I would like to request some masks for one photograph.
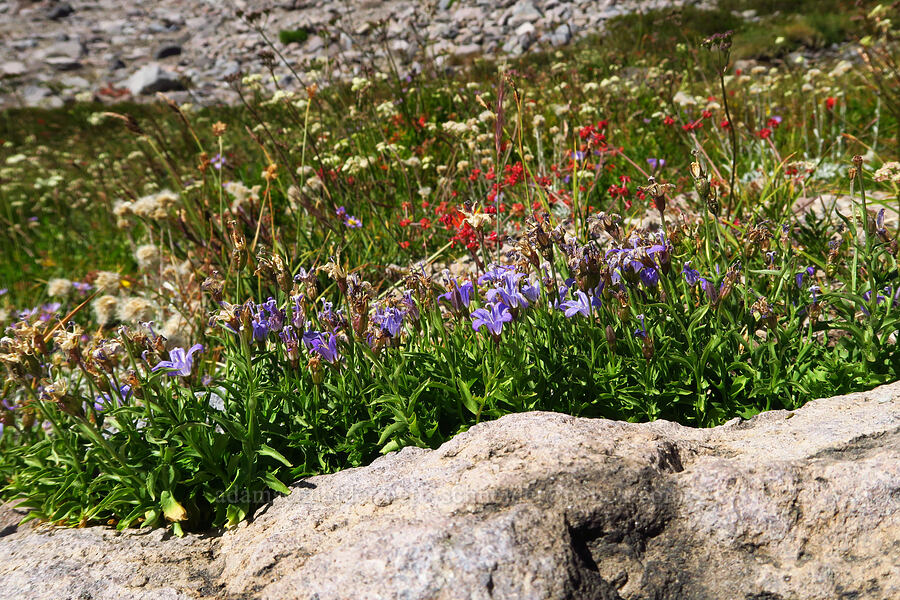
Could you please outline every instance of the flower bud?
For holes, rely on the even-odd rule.
[[[606,325],[605,332],[606,340],[612,353],[615,353],[616,349],[616,345],[617,341],[615,331],[612,325]]]
[[[313,383],[318,386],[324,381],[324,374],[321,363],[321,359],[318,355],[314,355],[308,360],[308,365]]]

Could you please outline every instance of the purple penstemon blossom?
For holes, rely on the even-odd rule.
[[[130,396],[131,394],[131,386],[126,384],[120,386],[114,398],[110,393],[103,392],[97,397],[95,399],[93,404],[95,411],[100,412],[109,408],[117,407],[121,407]]]
[[[645,317],[642,313],[636,316],[640,322],[640,327],[636,328],[634,334],[636,338],[645,339],[647,338],[647,332],[645,322]]]
[[[303,334],[303,340],[312,353],[317,354],[330,363],[335,364],[339,361],[340,357],[337,346],[337,339],[336,335],[326,332],[308,332]]]
[[[876,302],[876,305],[880,305],[886,301],[888,296],[891,296],[891,290],[890,286],[886,286],[883,290],[884,294],[878,293],[875,298]],[[872,291],[870,290],[862,294],[863,300],[867,303],[871,301],[872,295]],[[864,304],[861,308],[866,317],[872,316],[870,312]]]
[[[252,334],[253,340],[259,342],[265,341],[270,331],[269,323],[267,322],[261,311],[251,320]]]
[[[400,301],[402,305],[406,308],[406,313],[413,321],[417,321],[420,317],[420,312],[415,300],[413,297],[413,291],[406,289],[402,295]]]
[[[703,279],[698,271],[690,267],[690,261],[685,262],[683,267],[682,272],[685,278],[687,284],[692,287]]]
[[[812,302],[814,305],[818,303],[819,299],[819,294],[821,294],[821,290],[820,286],[816,285],[812,285],[807,289],[810,293],[812,298]]]
[[[651,246],[646,249],[646,254],[654,260],[657,265],[667,273],[670,265],[671,257],[671,247],[663,234],[660,234],[660,242]]]
[[[657,287],[659,280],[659,270],[653,267],[644,266],[640,272],[640,278],[643,284],[647,287]]]
[[[300,353],[299,349],[300,339],[297,334],[297,329],[292,325],[286,325],[278,335],[285,347],[285,353],[289,360],[295,362],[299,359]]]
[[[876,216],[875,223],[875,234],[884,239],[887,235],[887,231],[884,226],[885,216],[885,209],[883,208],[878,211]]]
[[[225,158],[220,154],[222,153],[218,153],[210,160],[210,164],[216,169],[220,171],[226,162]]]
[[[286,315],[285,311],[279,308],[275,299],[270,297],[267,301],[263,303],[259,306],[260,312],[259,311],[260,318],[264,320],[271,331],[277,333],[281,331],[284,326]]]
[[[380,328],[382,332],[392,338],[398,335],[402,327],[405,315],[403,311],[393,307],[379,307],[372,316],[372,322]]]
[[[438,296],[439,299],[449,303],[453,311],[459,314],[464,314],[469,307],[474,290],[474,286],[469,280],[461,284],[455,279],[447,279],[448,292]]]
[[[816,269],[811,266],[804,270],[799,272],[795,275],[795,281],[797,288],[802,288],[805,276],[809,276],[811,278],[815,275]]]
[[[578,314],[580,314],[586,317],[590,317],[591,313],[591,301],[586,293],[580,290],[576,290],[573,295],[574,296],[573,300],[561,303],[560,306],[567,318],[571,318]]]
[[[522,293],[529,302],[533,304],[536,303],[540,296],[541,289],[540,282],[529,280],[522,287]]]
[[[479,308],[472,312],[472,324],[473,330],[478,331],[482,326],[486,326],[491,334],[498,338],[502,332],[503,324],[511,321],[513,317],[507,306],[501,303],[495,303],[491,304],[487,304],[485,308]]]
[[[711,304],[715,305],[719,298],[722,286],[718,287],[711,281],[704,277],[700,277],[700,286]]]
[[[342,328],[346,322],[342,311],[340,310],[335,311],[333,307],[333,303],[323,300],[323,306],[322,310],[318,312],[319,321],[327,325],[330,330],[336,331]]]
[[[304,298],[303,294],[299,294],[291,297],[292,306],[290,322],[292,326],[298,330],[303,330],[305,323],[305,312],[302,303]]]
[[[527,308],[529,305],[529,301],[519,288],[519,282],[525,275],[514,271],[508,271],[497,281],[500,285],[487,291],[486,298],[489,302],[496,302],[499,295],[499,301],[511,309],[515,309],[520,307]]]
[[[169,351],[170,360],[166,361],[162,361],[152,368],[152,372],[161,369],[166,369],[170,371],[166,375],[173,376],[181,376],[186,377],[190,375],[193,367],[193,357],[195,353],[204,351],[204,346],[200,344],[195,344],[186,352],[182,347],[176,347]]]
[[[665,166],[667,160],[659,158],[647,158],[646,161],[652,170],[655,171]]]
[[[493,282],[498,281],[507,273],[515,270],[515,267],[495,264],[490,267],[483,275],[478,278],[477,282],[479,285],[483,285],[489,282]]]

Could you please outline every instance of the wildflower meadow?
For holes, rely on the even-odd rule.
[[[264,59],[271,71],[229,76],[241,104],[206,107],[177,103],[163,94],[153,104],[75,104],[58,110],[9,109],[0,123],[0,253],[0,358],[5,374],[0,399],[0,495],[30,509],[29,518],[69,525],[168,526],[175,532],[238,524],[250,514],[262,489],[285,494],[298,478],[362,465],[403,446],[435,447],[475,424],[513,412],[537,410],[632,421],[663,419],[705,428],[773,409],[795,409],[812,399],[875,387],[900,377],[900,244],[900,150],[896,4],[834,2],[839,23],[770,11],[776,39],[760,42],[762,26],[712,17],[698,10],[623,16],[602,36],[516,58],[451,64],[424,56],[417,73],[385,68],[338,80],[324,61],[286,86],[274,74],[282,41],[272,35]]]

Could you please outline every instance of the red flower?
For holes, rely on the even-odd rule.
[[[832,97],[827,97],[825,101],[825,105],[827,110],[833,110],[834,107],[836,103],[836,98]]]
[[[422,217],[424,218],[420,219],[419,224],[423,229],[429,229],[431,226],[431,220],[426,217]]]
[[[730,122],[726,119],[723,119],[720,123],[720,127],[723,129],[729,129],[731,126]]]
[[[771,135],[773,130],[767,127],[762,129],[757,132],[757,136],[761,139],[768,139]]]
[[[404,218],[400,219],[399,224],[401,227],[405,227],[409,225],[412,221],[408,218]]]
[[[708,110],[704,110],[701,114],[702,118],[703,118],[707,119],[712,117],[712,112]]]
[[[403,241],[399,242],[400,247],[405,249],[409,248],[410,244],[410,242],[408,241]]]
[[[672,125],[676,122],[675,121],[671,116],[666,116],[663,121],[665,125]]]

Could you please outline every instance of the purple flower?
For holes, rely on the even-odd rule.
[[[698,283],[702,279],[698,271],[690,267],[690,260],[684,263],[682,271],[684,275],[687,284],[692,287]]]
[[[253,340],[259,342],[264,341],[268,335],[270,328],[267,321],[260,312],[251,321]]]
[[[699,280],[702,289],[706,295],[708,299],[711,304],[715,304],[719,298],[720,288],[716,287],[715,284],[706,278],[701,277]]]
[[[885,209],[881,208],[877,214],[875,221],[875,230],[877,235],[883,238],[888,234],[884,226],[885,214]]]
[[[118,391],[114,398],[108,393],[102,393],[94,400],[94,410],[100,412],[108,408],[116,406],[121,407],[131,394],[131,386],[126,384],[119,387]]]
[[[333,364],[337,363],[340,357],[337,347],[337,339],[335,335],[325,332],[308,332],[303,335],[303,340],[310,350]]]
[[[802,288],[803,281],[805,276],[813,277],[816,271],[814,267],[810,266],[803,271],[798,272],[795,276],[795,283],[798,288]]]
[[[406,313],[413,321],[417,321],[420,316],[420,311],[412,295],[412,290],[405,290],[400,301],[406,309]]]
[[[481,326],[486,326],[490,332],[495,336],[499,336],[502,332],[503,324],[512,320],[512,315],[506,305],[500,303],[488,304],[486,308],[475,309],[472,314],[473,325],[473,330],[478,331]]]
[[[191,374],[193,363],[193,356],[196,352],[200,352],[204,351],[204,346],[200,344],[195,344],[186,352],[182,347],[176,347],[169,351],[170,360],[166,361],[162,361],[152,368],[152,372],[163,368],[169,370],[168,376],[174,376],[178,375],[186,377]]]
[[[318,313],[318,317],[321,322],[327,325],[330,330],[336,331],[342,328],[345,323],[345,319],[341,310],[334,311],[333,307],[333,303],[323,300],[323,309]]]
[[[381,328],[382,332],[393,338],[397,336],[402,327],[405,313],[394,307],[378,308],[372,317],[372,321]]]
[[[541,290],[539,281],[528,281],[522,288],[522,293],[525,297],[530,303],[535,303],[539,299]]]
[[[358,228],[362,226],[361,220],[354,216],[348,215],[348,214],[344,206],[341,206],[336,209],[336,215],[341,218],[347,228]]]
[[[305,317],[304,310],[302,305],[303,295],[299,294],[291,297],[292,302],[291,323],[295,328],[302,331],[304,329]]]
[[[643,314],[636,315],[639,320],[640,320],[641,326],[635,330],[634,334],[636,338],[645,339],[647,338],[647,333],[645,325],[645,318]]]
[[[284,325],[286,319],[286,315],[285,311],[279,308],[275,299],[270,297],[266,302],[260,305],[260,319],[265,321],[267,325],[272,332],[280,332]]]
[[[215,169],[220,170],[225,163],[225,159],[219,152],[210,160],[210,163]]]
[[[586,317],[590,317],[591,303],[587,295],[582,290],[576,290],[574,293],[575,298],[560,305],[565,312],[564,313],[567,318],[572,318],[577,314],[581,314]]]
[[[285,353],[290,361],[297,361],[299,358],[299,348],[300,340],[296,333],[297,330],[291,325],[286,325],[278,335],[285,346]]]
[[[487,291],[486,296],[487,300],[491,302],[496,302],[497,296],[500,296],[500,301],[510,308],[528,307],[529,303],[528,299],[519,289],[518,282],[525,275],[514,271],[508,271],[501,276],[499,281],[500,286]]]
[[[818,296],[821,292],[821,288],[817,285],[812,285],[807,289],[811,293],[812,299],[812,303],[817,305],[818,301]]]
[[[457,280],[448,278],[448,292],[439,295],[438,299],[449,303],[454,312],[464,314],[471,302],[471,298],[474,291],[474,286],[469,280],[460,285]]]
[[[646,161],[652,170],[655,171],[665,166],[667,160],[656,158],[647,158]]]
[[[659,279],[659,272],[656,268],[644,266],[640,273],[640,277],[643,284],[648,287],[656,287],[658,283]]]
[[[482,276],[478,278],[477,282],[479,285],[483,285],[488,282],[493,282],[498,281],[508,272],[514,270],[514,267],[501,265],[492,265],[490,269],[485,272]]]
[[[91,284],[82,282],[73,282],[73,286],[81,295],[85,294],[92,289]]]

